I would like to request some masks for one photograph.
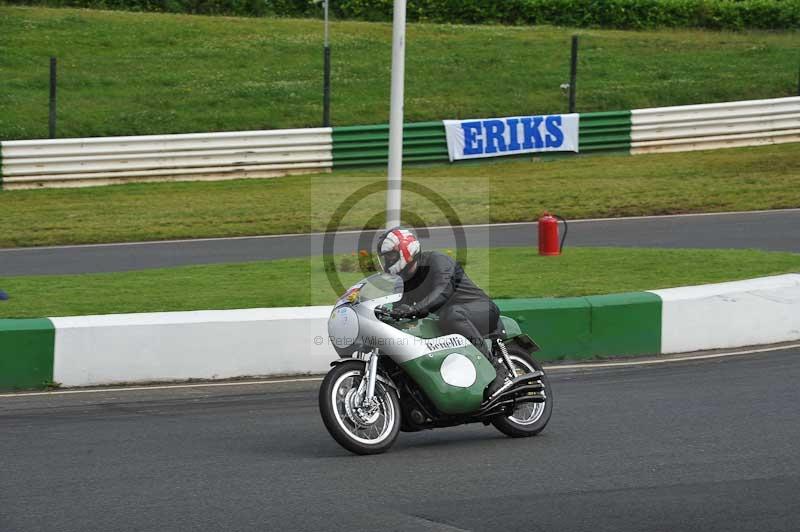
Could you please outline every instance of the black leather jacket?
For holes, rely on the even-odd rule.
[[[493,303],[487,294],[471,281],[462,268],[455,260],[440,252],[430,251],[421,253],[417,260],[418,264],[417,269],[413,277],[404,282],[404,292],[401,303],[413,306],[417,310],[428,312],[436,312],[441,308],[445,306],[483,302]]]

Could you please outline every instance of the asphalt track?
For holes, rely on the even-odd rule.
[[[188,265],[230,263],[321,255],[323,250],[323,234],[211,239],[125,244],[35,248],[0,249],[0,275],[64,274],[127,271]],[[687,248],[740,248],[800,252],[800,209],[789,210],[576,221],[570,223],[567,246],[609,246]],[[465,239],[467,247],[536,246],[536,223],[465,226]],[[366,241],[359,243],[359,233],[339,233],[334,240],[334,252],[347,252],[371,246],[373,232],[368,232]],[[423,232],[424,244],[430,247],[454,247],[456,242],[452,228],[433,228],[428,232]]]
[[[387,455],[356,458],[337,446],[324,429],[316,408],[318,382],[0,398],[0,529],[4,532],[57,531],[154,531],[377,530],[396,531],[447,530],[568,531],[800,531],[800,409],[800,348],[761,354],[649,366],[551,372],[556,407],[547,431],[535,438],[511,440],[482,424],[402,435]]]

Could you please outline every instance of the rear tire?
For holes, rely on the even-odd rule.
[[[322,419],[329,433],[344,448],[354,453],[362,455],[383,453],[392,446],[398,435],[401,423],[401,411],[398,398],[394,389],[378,381],[375,386],[375,397],[378,405],[371,410],[359,407],[358,387],[363,379],[366,366],[364,362],[352,360],[338,364],[331,369],[322,382],[319,393],[319,406]]]
[[[516,407],[514,413],[510,416],[497,415],[490,421],[499,431],[511,437],[529,437],[538,434],[545,428],[551,417],[553,405],[553,394],[546,374],[541,377],[546,397],[545,403],[524,403]],[[523,349],[515,345],[509,345],[508,349],[509,355],[517,376],[534,371],[543,371],[542,365]]]

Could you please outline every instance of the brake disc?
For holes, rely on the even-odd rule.
[[[347,415],[356,425],[363,428],[373,424],[379,419],[380,411],[377,400],[373,398],[373,404],[367,407],[356,404],[357,397],[356,396],[358,390],[351,388],[348,392],[344,399],[344,404]]]

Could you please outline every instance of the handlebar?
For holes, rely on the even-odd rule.
[[[416,318],[396,318],[392,317],[392,311],[387,310],[383,307],[375,307],[375,315],[379,320],[384,321],[391,321],[400,322],[411,321]]]
[[[376,316],[379,320],[384,322],[393,321],[400,321],[392,318],[390,311],[380,305],[379,307],[376,307],[374,311]]]
[[[396,318],[392,317],[391,312],[382,306],[379,306],[374,309],[375,314],[378,319],[382,321],[405,322],[415,321],[420,318],[417,317],[401,318]]]

